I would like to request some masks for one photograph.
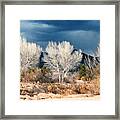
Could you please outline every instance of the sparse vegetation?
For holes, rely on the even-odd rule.
[[[53,43],[49,43],[48,47],[46,49],[46,54],[45,54],[43,59],[45,63],[40,69],[38,66],[39,60],[41,53],[42,49],[37,46],[37,45],[32,43],[22,42],[21,53],[21,72],[20,87],[20,91],[21,99],[37,99],[58,98],[62,98],[66,96],[73,95],[83,94],[92,95],[99,95],[100,93],[100,80],[99,82],[100,71],[99,64],[92,66],[91,67],[90,60],[88,66],[80,63],[82,56],[81,51],[74,51],[73,46],[69,44],[71,43],[66,42],[60,43],[59,44]],[[71,70],[75,69],[74,70],[74,71]]]
[[[80,67],[80,73],[79,71],[80,78],[81,80],[81,78],[86,76],[86,66],[83,64],[81,64]]]
[[[50,99],[50,95],[52,94],[51,98],[53,95],[53,94],[62,98],[64,98],[64,96],[72,95],[81,94],[95,95],[99,95],[100,93],[100,86],[99,79],[94,79],[96,80],[92,80],[92,81],[79,84],[75,83],[74,84],[66,83],[68,84],[54,83],[34,83],[36,84],[30,83],[21,83],[21,86],[20,93],[22,96],[25,95],[24,99],[28,99],[29,97],[33,97],[30,99],[34,99],[34,97],[38,97],[40,100],[39,94],[40,95],[42,92],[42,96],[43,95],[41,99],[42,99],[42,98],[47,99],[46,96],[48,95]]]

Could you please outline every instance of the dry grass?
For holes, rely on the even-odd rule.
[[[30,82],[32,83],[22,82],[20,84],[20,91],[21,99],[35,99],[40,100],[40,99],[57,98],[63,98],[67,96],[72,95],[75,97],[76,95],[80,95],[78,96],[85,94],[83,95],[92,95],[92,96],[96,95],[100,95],[100,84],[99,79],[96,79],[94,80],[76,83],[66,83],[62,84],[58,83],[34,83]],[[86,96],[88,97],[90,96]]]

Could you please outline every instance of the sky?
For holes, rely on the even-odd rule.
[[[25,38],[27,41],[36,43],[36,44],[41,46],[44,50],[45,49],[49,41],[58,42],[67,41],[71,43],[71,45],[73,45],[75,49],[80,49],[84,52],[89,53],[93,53],[98,45],[100,40],[100,21],[98,20],[21,20],[20,23],[20,33],[21,37]]]

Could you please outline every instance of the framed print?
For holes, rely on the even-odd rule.
[[[59,1],[54,1],[4,1],[0,4],[2,9],[1,16],[1,80],[1,118],[5,119],[61,119],[119,119],[119,53],[119,3],[117,0],[95,1]]]

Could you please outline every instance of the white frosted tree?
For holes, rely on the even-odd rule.
[[[100,62],[100,47],[98,43],[98,46],[97,46],[95,51],[94,51],[92,55],[93,59],[91,61],[89,57],[88,58],[88,64],[89,68],[96,67],[96,66],[98,63],[99,60]],[[98,58],[98,62],[97,60]]]
[[[97,48],[96,48],[94,56],[96,62],[97,59],[97,63],[100,63],[100,44],[98,44]]]
[[[98,45],[96,49],[95,54],[96,57],[100,57],[100,45]]]
[[[25,39],[21,39],[20,42],[20,52],[21,64],[21,68],[22,70],[26,70],[31,67],[35,67],[39,62],[39,58],[42,50],[42,48],[41,48],[34,43],[27,42]]]
[[[69,71],[70,70],[72,69],[79,64],[82,58],[81,50],[77,51],[74,51],[74,47],[68,42],[64,41],[62,42],[57,44],[56,42],[49,42],[48,47],[47,45],[46,52],[47,54],[44,55],[44,61],[45,61],[47,66],[52,70],[58,73],[59,78],[59,82],[63,82],[64,78],[67,74]]]

